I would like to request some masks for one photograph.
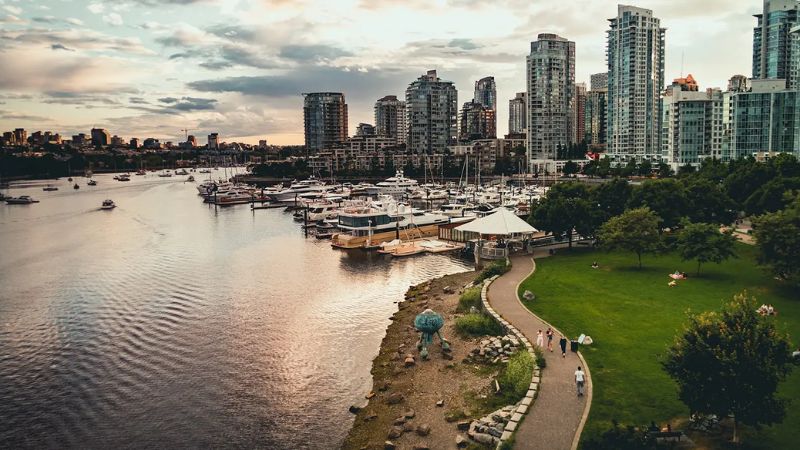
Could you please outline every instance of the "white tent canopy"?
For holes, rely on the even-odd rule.
[[[477,233],[481,235],[490,235],[507,236],[521,234],[532,234],[537,232],[536,229],[507,209],[502,207],[497,209],[489,215],[459,226],[454,230]]]

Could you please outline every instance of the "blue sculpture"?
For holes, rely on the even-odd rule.
[[[420,340],[417,343],[417,347],[420,352],[420,356],[424,359],[428,360],[428,346],[432,343],[434,334],[438,336],[442,346],[442,350],[446,352],[450,352],[450,347],[448,341],[442,337],[439,331],[444,324],[444,320],[442,316],[430,309],[427,309],[415,317],[414,324],[415,328],[421,332]]]

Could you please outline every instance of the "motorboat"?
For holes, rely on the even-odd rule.
[[[121,181],[125,182],[130,181],[130,176],[127,174],[121,174],[123,175],[119,175],[118,180]]]
[[[88,186],[96,186],[97,184],[96,180],[90,179],[87,183]]]
[[[158,174],[159,177],[171,177],[174,175],[171,172],[168,171]]]
[[[418,188],[418,182],[415,180],[407,178],[403,175],[403,171],[399,169],[394,177],[387,178],[385,181],[379,182],[373,187],[365,189],[367,195],[373,195],[382,194],[396,196],[401,196],[411,192]]]
[[[146,171],[142,169],[141,169],[137,171],[135,175],[140,176],[142,176],[146,175]]]
[[[55,191],[59,190],[59,188],[55,186],[49,184],[43,188],[43,191]]]
[[[38,203],[39,201],[27,195],[23,195],[18,197],[7,197],[5,200],[7,204],[27,204]]]
[[[473,216],[471,205],[461,204],[442,204],[439,210],[434,212],[453,218],[456,217]]]
[[[308,206],[308,222],[314,222],[337,218],[339,213],[337,205],[331,202],[326,202],[322,203],[314,203]]]
[[[101,209],[104,210],[110,210],[115,208],[116,206],[113,200],[107,199],[102,202]]]
[[[181,169],[177,171],[176,170],[175,174],[180,176],[189,175],[189,174],[185,169]]]
[[[194,182],[195,180],[194,176],[190,175],[187,179],[186,181],[190,182]]]
[[[384,204],[374,202],[366,206],[349,206],[339,210],[338,221],[338,228],[354,236],[366,236],[376,233],[391,231],[397,229],[405,229],[411,227],[419,227],[429,225],[449,223],[449,217],[440,214],[430,213],[417,209],[412,208],[402,203],[388,202]]]
[[[287,202],[294,201],[300,194],[312,192],[325,192],[331,189],[331,187],[326,185],[321,181],[313,177],[311,178],[291,184],[289,188],[273,193],[266,194],[272,200],[276,202]]]
[[[202,173],[211,173],[211,170],[207,168],[203,168],[205,169],[201,169],[197,172]]]
[[[80,187],[76,182],[73,187],[74,190],[76,190],[80,189]]]

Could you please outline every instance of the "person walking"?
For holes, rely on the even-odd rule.
[[[566,356],[567,343],[567,339],[562,335],[559,341],[559,344],[561,348],[562,352],[562,357],[565,358]]]
[[[537,333],[536,344],[539,349],[543,349],[544,347],[544,339],[543,332],[540,328]]]
[[[552,347],[552,343],[554,335],[552,328],[548,327],[548,328],[546,332],[547,340],[547,347],[550,352],[554,351],[553,350]]]
[[[584,395],[584,388],[585,374],[579,365],[575,373],[575,379],[577,390],[577,395],[580,397]]]

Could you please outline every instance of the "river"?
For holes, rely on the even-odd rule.
[[[333,250],[328,242],[304,237],[298,224],[282,209],[251,211],[247,205],[219,208],[203,204],[193,184],[182,182],[184,177],[162,178],[149,174],[126,183],[114,181],[110,175],[95,175],[98,185],[90,188],[82,177],[77,191],[66,180],[52,181],[61,190],[43,193],[44,182],[13,185],[7,194],[32,196],[42,201],[32,205],[0,205],[0,448],[186,448],[209,447],[290,449],[339,447],[353,421],[347,406],[360,403],[371,386],[370,368],[390,318],[408,286],[433,277],[470,269],[469,261],[446,255],[425,255],[395,260],[374,253]],[[119,207],[107,212],[98,208],[104,199],[112,198]]]

